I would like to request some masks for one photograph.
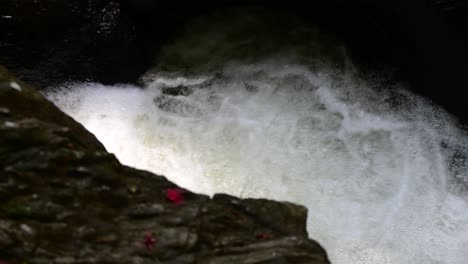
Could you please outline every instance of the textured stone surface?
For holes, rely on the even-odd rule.
[[[242,199],[220,194],[211,198],[180,189],[163,177],[121,165],[113,155],[107,153],[95,137],[49,102],[32,88],[8,74],[4,68],[0,68],[0,167],[0,262],[5,263],[152,263],[329,263],[325,251],[315,242],[308,239],[305,224],[307,212],[304,207],[284,202],[280,203],[266,200]],[[169,200],[166,191],[174,187],[184,200]]]

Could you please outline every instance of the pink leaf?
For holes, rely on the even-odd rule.
[[[183,191],[179,188],[169,188],[167,189],[166,190],[166,198],[170,201],[175,204],[179,204],[185,201],[185,199],[183,195]]]
[[[152,233],[148,233],[150,234],[145,235],[144,239],[144,243],[147,249],[150,250],[154,248],[156,242],[154,237]]]
[[[257,234],[256,238],[259,240],[261,240],[270,239],[270,235],[268,233],[264,232]]]

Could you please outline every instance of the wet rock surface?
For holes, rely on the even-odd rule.
[[[221,194],[211,198],[181,189],[163,177],[121,165],[113,155],[106,152],[96,138],[72,119],[64,114],[28,85],[16,79],[0,67],[0,262],[13,263],[254,263],[329,263],[325,252],[318,243],[308,239],[305,224],[307,212],[303,206],[258,199],[241,199]]]

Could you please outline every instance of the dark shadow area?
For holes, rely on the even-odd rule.
[[[465,74],[468,58],[466,46],[468,13],[467,4],[460,1],[399,0],[385,1],[355,0],[310,1],[306,4],[299,0],[281,1],[276,0],[176,1],[138,0],[103,0],[58,2],[54,1],[6,0],[1,5],[0,29],[2,33],[0,40],[0,63],[4,64],[21,78],[40,87],[76,80],[93,80],[109,84],[120,82],[133,82],[153,64],[160,47],[171,40],[189,19],[223,9],[251,5],[291,12],[318,26],[323,30],[342,39],[348,46],[354,62],[365,71],[377,71],[384,70],[392,72],[392,79],[409,83],[411,89],[433,100],[464,121],[468,120],[468,111],[465,107],[463,94],[466,87]]]

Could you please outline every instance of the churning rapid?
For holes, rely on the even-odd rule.
[[[107,86],[96,83],[76,83],[49,90],[46,95],[63,110],[80,122],[100,139],[109,151],[115,153],[122,163],[162,174],[178,184],[193,191],[208,194],[222,192],[244,197],[264,197],[303,204],[309,208],[308,229],[310,237],[320,242],[327,251],[332,262],[337,264],[438,263],[462,264],[468,262],[468,137],[444,111],[404,89],[387,89],[358,77],[345,63],[338,67],[334,58],[329,65],[317,59],[303,60],[304,56],[315,56],[308,50],[320,48],[310,44],[318,39],[303,41],[302,48],[290,46],[283,52],[253,59],[248,50],[246,57],[229,58],[229,50],[256,46],[266,36],[226,38],[226,32],[237,32],[235,24],[198,22],[181,39],[165,49],[161,64],[143,77],[143,87],[125,85]],[[179,53],[201,65],[182,65],[184,58],[170,59],[171,54]],[[204,46],[211,49],[204,52],[206,61],[200,53]],[[263,27],[248,20],[252,27]],[[307,30],[299,30],[296,34],[305,34]],[[230,30],[215,30],[225,27]]]

